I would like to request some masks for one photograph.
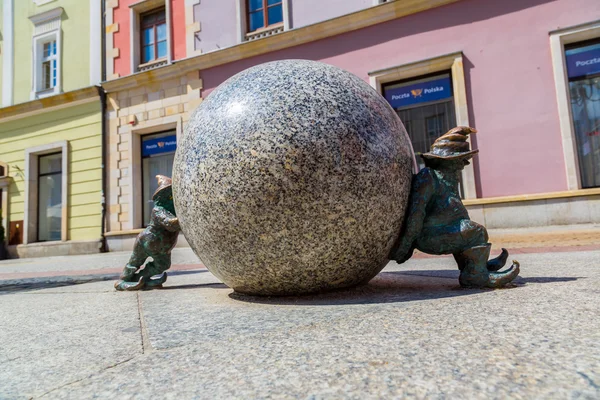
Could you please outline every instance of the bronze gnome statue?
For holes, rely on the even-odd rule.
[[[437,139],[431,147],[430,152],[422,154],[426,167],[413,177],[411,192],[403,232],[390,258],[400,263],[407,261],[416,249],[429,254],[452,254],[457,262],[460,273],[459,281],[462,287],[480,287],[499,288],[514,280],[519,274],[519,263],[515,260],[512,265],[506,272],[498,272],[505,264],[509,254],[505,248],[497,258],[488,261],[491,245],[488,241],[488,234],[485,227],[470,220],[467,210],[462,203],[458,188],[461,172],[478,150],[471,150],[467,141],[468,134],[476,133],[475,129],[468,127],[456,127]]]
[[[171,251],[175,247],[180,229],[179,222],[175,212],[172,192],[171,179],[158,174],[157,178],[159,186],[153,196],[154,206],[152,210],[149,224],[137,237],[132,254],[119,279],[115,284],[115,288],[120,291],[146,289],[160,287],[167,279],[166,271],[171,267]],[[141,268],[148,257],[152,257],[153,261],[148,262],[142,270]],[[159,278],[153,278],[159,274]]]

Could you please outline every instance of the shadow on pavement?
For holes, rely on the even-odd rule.
[[[12,280],[0,281],[0,295],[4,295],[19,292],[23,292],[71,286],[104,281],[115,281],[119,278],[119,274],[106,274],[104,275],[87,275],[71,276],[67,275],[59,276],[34,278],[30,278],[19,280]],[[207,270],[202,269],[200,270],[169,271],[169,276],[187,275],[192,274],[207,272]],[[109,289],[113,289],[112,283]]]
[[[419,270],[417,271],[401,271],[385,272],[383,273],[406,275],[453,279],[458,280],[459,276],[459,270]],[[584,279],[581,277],[523,277],[519,276],[514,281],[515,284],[535,283],[544,283],[567,282],[574,281],[578,279]]]
[[[514,281],[518,284],[523,283],[545,283],[566,282],[575,281],[579,279],[586,279],[583,277],[535,277],[523,278],[519,277]]]
[[[419,276],[410,276],[393,272],[382,272],[366,285],[319,294],[300,296],[252,296],[233,292],[229,296],[233,299],[253,303],[285,305],[305,305],[309,306],[322,305],[361,304],[372,304],[415,301],[462,296],[476,294],[481,291],[462,289],[457,282],[444,279],[433,279],[429,280]]]
[[[320,294],[301,296],[253,296],[232,292],[229,297],[236,300],[252,303],[284,305],[305,305],[309,306],[322,305],[361,304],[370,304],[421,301],[472,295],[492,291],[492,289],[465,289],[460,287],[458,281],[458,271],[446,270],[439,270],[435,271],[404,271],[382,272],[366,285]],[[520,278],[516,284],[501,290],[509,290],[518,289],[519,285],[527,283],[544,283],[573,281],[579,279],[570,277],[548,278]]]
[[[35,278],[17,281],[10,281],[0,282],[0,295],[4,295],[19,292],[25,292],[45,289],[49,289],[83,284],[97,282],[114,280],[118,278],[118,275],[105,275],[83,276],[74,277],[64,276],[48,278]]]
[[[185,289],[200,289],[204,288],[223,289],[229,289],[229,287],[222,283],[206,283],[202,284],[194,284],[182,285],[168,286],[164,286],[159,290],[164,290]]]

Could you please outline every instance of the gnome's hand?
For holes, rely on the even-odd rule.
[[[405,262],[412,257],[414,251],[414,247],[413,247],[409,244],[403,241],[400,245],[392,255],[391,259],[395,260],[397,263],[401,264]]]

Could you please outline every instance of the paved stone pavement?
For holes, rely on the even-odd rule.
[[[113,252],[109,253],[89,255],[5,260],[0,260],[0,281],[4,286],[13,285],[28,286],[49,283],[65,285],[93,281],[102,279],[111,280],[118,275],[130,256],[131,252]],[[510,249],[511,253],[516,255],[534,253],[592,250],[600,250],[600,224],[578,224],[580,225],[557,226],[519,229],[500,229],[488,230],[493,247],[493,251],[498,251],[502,246]],[[176,248],[173,252],[173,270],[177,271],[204,268],[190,248]],[[431,256],[416,251],[414,258],[427,258]]]
[[[522,266],[522,276],[512,288],[500,290],[461,290],[451,257],[413,259],[402,265],[392,263],[367,286],[318,296],[279,298],[258,298],[236,295],[203,268],[174,271],[162,290],[127,293],[115,292],[109,279],[96,274],[86,281],[61,281],[58,276],[19,285],[10,280],[0,281],[0,399],[38,398],[59,399],[109,398],[124,399],[370,399],[411,397],[440,399],[521,398],[600,399],[600,250],[564,253],[517,254]],[[46,266],[50,272],[75,270],[83,259],[65,258],[60,265]],[[106,255],[106,271],[122,263],[125,254]],[[176,264],[192,268],[195,260],[186,252],[175,256]],[[11,273],[38,269],[29,260]]]

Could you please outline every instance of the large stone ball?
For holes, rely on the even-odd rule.
[[[284,295],[308,293],[347,287],[368,282],[387,264],[389,252],[399,235],[409,193],[414,156],[408,136],[399,118],[383,97],[358,77],[336,67],[322,63],[302,60],[286,60],[267,63],[250,68],[232,77],[215,89],[194,112],[178,144],[173,171],[174,200],[183,233],[193,250],[211,272],[237,292],[260,295]]]

